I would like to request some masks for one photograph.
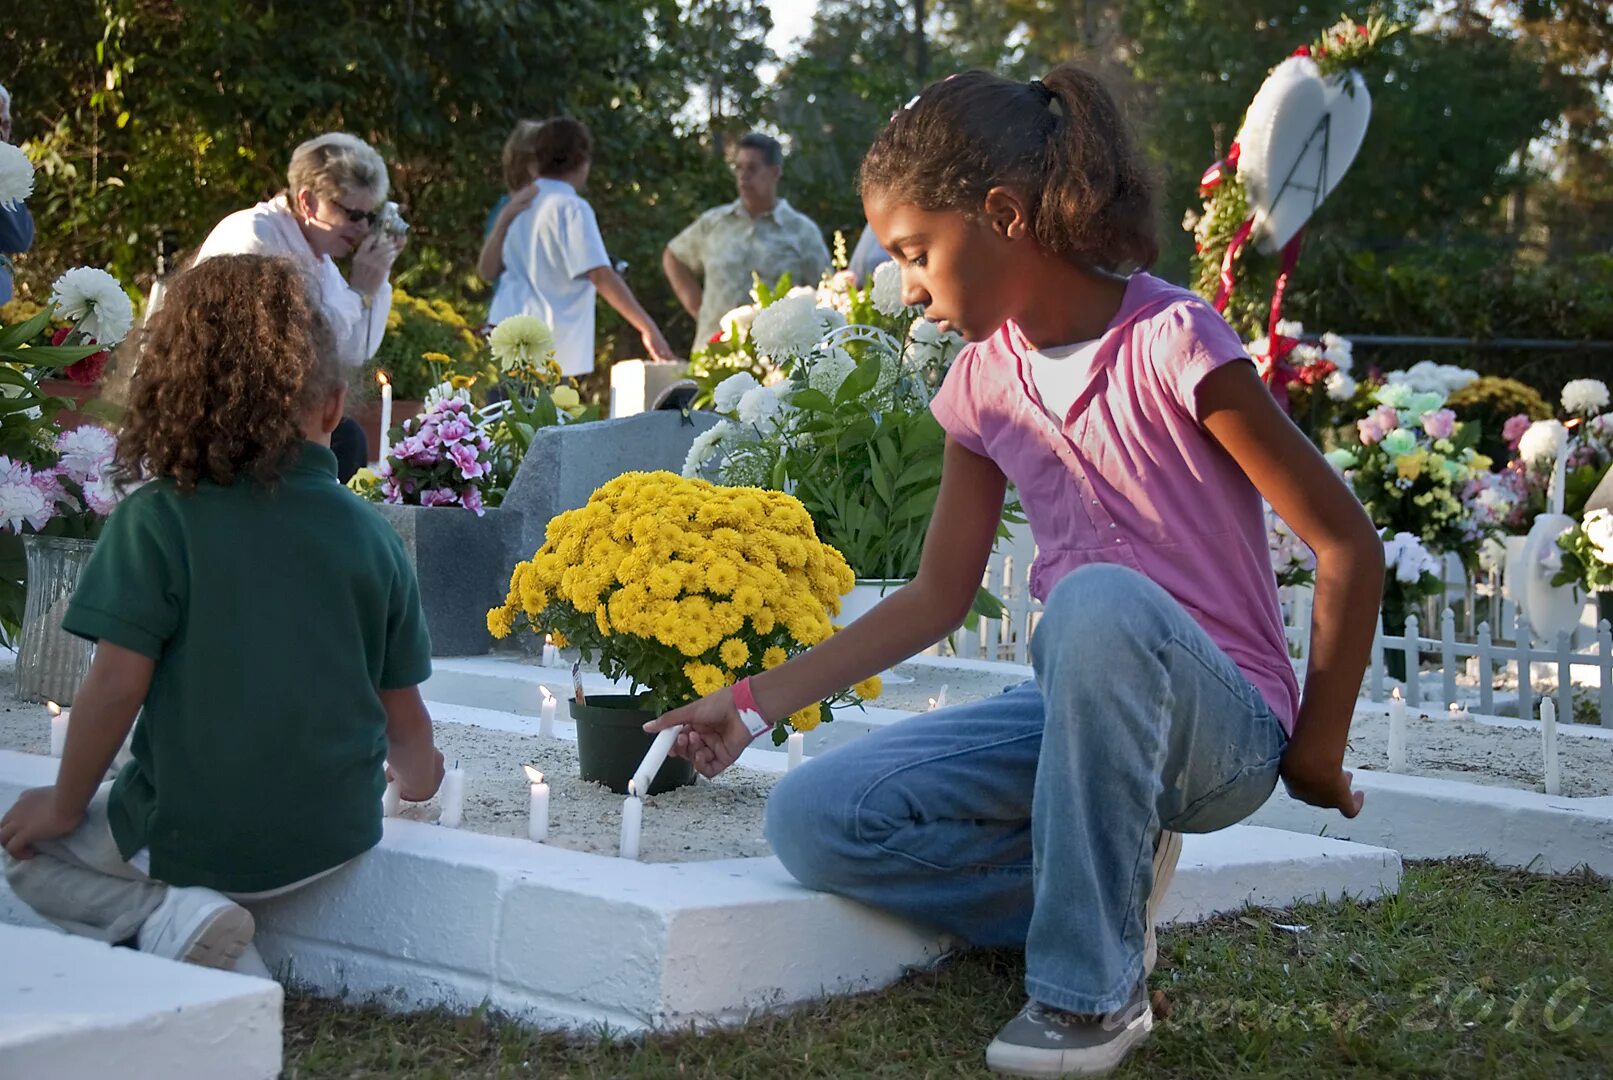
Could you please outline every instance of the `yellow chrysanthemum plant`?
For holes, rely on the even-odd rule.
[[[646,708],[661,713],[778,665],[836,632],[830,618],[840,612],[840,599],[855,582],[841,553],[818,540],[810,515],[797,499],[785,493],[755,488],[719,486],[667,472],[627,473],[600,487],[583,507],[560,514],[549,522],[543,547],[514,569],[506,602],[488,613],[488,629],[498,639],[522,627],[575,647],[607,677],[630,680]],[[881,693],[877,676],[830,700],[811,705],[774,724],[773,741],[781,744],[789,730],[807,731],[832,718],[830,704],[866,701]]]

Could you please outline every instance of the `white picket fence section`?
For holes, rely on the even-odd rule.
[[[1574,668],[1595,669],[1601,726],[1613,728],[1613,626],[1589,616],[1575,633],[1561,635],[1555,647],[1537,641],[1505,593],[1499,574],[1468,577],[1454,560],[1447,572],[1447,592],[1424,609],[1438,621],[1437,636],[1423,636],[1422,617],[1412,616],[1402,632],[1389,633],[1380,617],[1365,683],[1366,694],[1372,701],[1384,701],[1390,684],[1385,657],[1398,652],[1420,676],[1406,681],[1403,692],[1408,705],[1419,706],[1438,683],[1438,705],[1460,700],[1457,678],[1468,670],[1477,679],[1480,713],[1494,712],[1496,674],[1510,675],[1517,687],[1517,715],[1533,716],[1538,703],[1537,679],[1554,683],[1558,716],[1573,717]],[[1029,572],[1036,551],[1028,527],[1020,527],[996,546],[982,584],[999,598],[1005,609],[1000,619],[981,619],[975,627],[960,629],[942,651],[956,657],[1028,664],[1030,640],[1041,613],[1041,605],[1029,592]],[[1312,590],[1306,587],[1280,590],[1287,636],[1300,678],[1304,677],[1310,637]]]

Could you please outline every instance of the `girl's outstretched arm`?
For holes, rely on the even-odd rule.
[[[1200,422],[1236,462],[1275,511],[1316,554],[1316,580],[1309,668],[1294,734],[1282,761],[1282,775],[1290,794],[1310,804],[1338,809],[1348,818],[1359,812],[1364,797],[1351,789],[1351,774],[1342,769],[1346,740],[1369,653],[1383,585],[1384,562],[1381,538],[1357,499],[1317,449],[1284,414],[1249,363],[1236,362],[1217,367],[1198,384],[1197,405]]]
[[[1006,478],[994,463],[947,439],[938,500],[926,536],[917,576],[843,631],[784,664],[750,679],[757,705],[766,720],[774,721],[842,690],[931,645],[961,624],[976,597],[995,539],[1006,490]],[[753,739],[738,715],[730,689],[725,688],[646,724],[646,731],[656,732],[675,725],[685,725],[672,752],[690,759],[704,776],[715,776],[730,765]]]

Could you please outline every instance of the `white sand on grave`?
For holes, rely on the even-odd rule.
[[[520,766],[530,761],[543,770],[551,786],[550,843],[571,849],[610,854],[617,849],[622,798],[599,785],[580,781],[574,742],[455,723],[439,723],[436,738],[450,764],[456,760],[467,773],[462,827],[479,833],[525,837],[530,792]],[[712,781],[646,799],[641,838],[642,858],[653,863],[768,855],[762,831],[763,806],[777,774],[738,767]],[[1409,771],[1417,775],[1536,791],[1542,790],[1542,751],[1539,730],[1502,728],[1409,710]],[[878,704],[921,707],[946,683],[949,704],[962,704],[994,694],[1017,679],[1014,675],[905,664],[898,670],[915,678],[915,684],[894,687]],[[1613,795],[1613,740],[1564,735],[1559,740],[1564,796]],[[43,754],[48,747],[48,724],[43,707],[13,701],[11,672],[0,667],[0,748]],[[1346,767],[1365,770],[1386,769],[1387,716],[1384,707],[1361,703],[1352,728]],[[402,817],[436,820],[440,806],[434,801],[404,808]]]

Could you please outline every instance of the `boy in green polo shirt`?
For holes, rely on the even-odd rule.
[[[328,437],[343,414],[345,391],[329,333],[290,263],[253,255],[208,260],[175,279],[146,333],[116,456],[121,481],[147,480],[110,517],[63,621],[65,629],[99,643],[91,670],[78,693],[56,785],[25,792],[0,822],[9,883],[34,910],[72,932],[195,963],[231,968],[251,944],[252,918],[239,902],[278,894],[333,871],[380,841],[385,759],[408,800],[433,796],[443,771],[418,685],[430,675],[430,650],[413,570],[396,535],[377,512],[339,484]],[[139,712],[130,761],[109,786],[99,784]]]

